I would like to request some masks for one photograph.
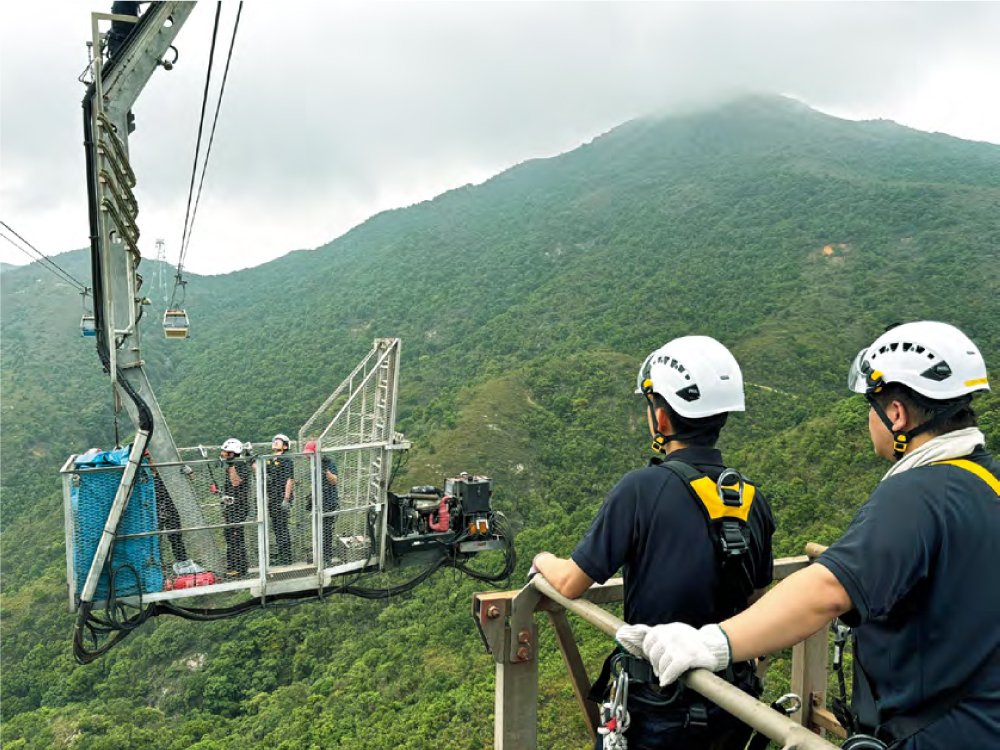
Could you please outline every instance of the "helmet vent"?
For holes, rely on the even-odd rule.
[[[692,402],[698,400],[701,396],[700,391],[696,383],[691,385],[677,391],[676,393],[679,397],[688,402]]]
[[[921,373],[921,377],[927,378],[936,382],[940,382],[945,380],[952,375],[952,370],[945,360],[940,362]]]

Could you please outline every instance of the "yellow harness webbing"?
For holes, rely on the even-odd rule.
[[[742,505],[738,507],[726,505],[720,497],[716,482],[706,475],[698,479],[688,482],[697,495],[712,521],[722,518],[733,518],[746,523],[754,499],[755,489],[752,484],[744,483],[743,500]]]
[[[990,472],[980,465],[966,459],[956,459],[933,462],[931,465],[953,465],[966,470],[980,478],[1000,497],[1000,481]]]

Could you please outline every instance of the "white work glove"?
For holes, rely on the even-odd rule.
[[[633,655],[648,659],[659,678],[660,685],[664,687],[673,683],[684,673],[691,669],[702,668],[715,672],[725,669],[731,662],[731,649],[725,632],[717,625],[707,625],[698,630],[681,622],[652,627],[644,625],[627,625],[617,629],[616,640]]]
[[[281,506],[282,510],[286,512],[290,511],[291,506],[291,502],[287,499],[283,499]]]

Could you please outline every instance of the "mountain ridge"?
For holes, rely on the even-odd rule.
[[[193,324],[189,341],[165,341],[158,330],[162,307],[157,297],[146,313],[142,354],[175,439],[186,444],[294,431],[381,335],[403,338],[398,427],[416,442],[398,486],[436,482],[457,469],[489,473],[497,484],[497,503],[519,528],[520,576],[536,550],[570,551],[616,478],[642,461],[649,444],[633,381],[642,356],[674,335],[705,332],[733,348],[748,381],[748,412],[731,419],[721,447],[766,490],[779,520],[779,554],[800,553],[803,541],[832,542],[883,471],[867,445],[865,405],[842,385],[847,362],[890,321],[925,317],[950,321],[970,333],[996,373],[1000,325],[1000,147],[848,121],[759,97],[719,112],[623,125],[568,153],[515,166],[477,186],[461,187],[414,206],[380,213],[328,244],[223,276],[191,276],[185,303]],[[78,731],[77,750],[122,747],[215,749],[346,744],[375,749],[435,737],[443,748],[489,747],[492,668],[465,613],[475,584],[437,576],[406,599],[382,605],[343,599],[211,625],[164,620],[140,629],[99,665],[76,667],[68,654],[72,622],[65,610],[61,495],[56,472],[68,453],[113,442],[107,385],[91,343],[79,337],[80,295],[35,265],[2,273],[0,356],[2,483],[2,739],[26,750],[48,747]],[[544,652],[540,737],[544,747],[583,747],[583,727],[570,692],[548,678],[563,670],[553,648]],[[587,667],[594,672],[610,644],[592,632],[579,632]],[[980,400],[989,447],[999,449],[998,397]],[[89,275],[88,255],[56,255],[69,271]],[[146,260],[140,269],[151,286],[156,264]],[[420,683],[433,669],[434,689]]]

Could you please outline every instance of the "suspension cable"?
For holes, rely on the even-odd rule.
[[[0,233],[2,238],[29,257],[32,261],[39,262],[51,272],[82,291],[86,292],[88,288],[63,269],[50,258],[36,248],[22,236],[18,233],[5,222],[0,220],[1,225],[35,253],[37,257],[32,255],[29,251],[4,234]]]
[[[186,209],[185,219],[182,234],[181,249],[179,254],[176,275],[175,291],[181,280],[185,249],[195,183],[197,174],[198,159],[200,152],[200,146],[203,132],[215,50],[221,12],[221,2],[217,4],[210,50],[199,125]],[[173,307],[173,297],[170,305]]]
[[[212,147],[222,101],[226,84],[244,0],[240,0],[230,43],[225,67],[209,139],[203,163],[197,192],[185,242],[183,241],[180,257],[186,256],[192,233]]]

